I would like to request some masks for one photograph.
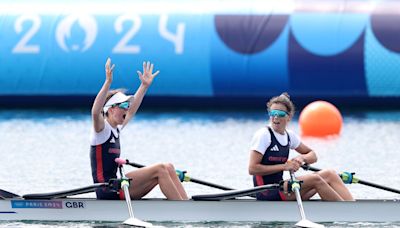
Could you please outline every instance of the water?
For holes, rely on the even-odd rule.
[[[225,228],[269,228],[267,227],[276,228],[292,228],[294,227],[293,223],[273,222],[245,222],[206,222],[192,223],[194,222],[186,223],[165,222],[161,223],[152,223],[156,227],[163,227],[186,228],[208,228],[212,227]],[[78,228],[105,228],[109,227],[120,228],[128,228],[132,226],[122,225],[117,223],[113,223],[85,222],[6,222],[0,222],[0,227],[13,227],[36,228],[50,228],[54,227],[61,228],[69,228],[73,227]],[[333,223],[319,223],[328,228],[341,228],[345,227],[356,228],[362,227],[373,228],[389,228],[400,227],[400,224],[384,222],[379,223],[359,222],[348,223],[338,222]]]
[[[193,111],[141,111],[122,133],[122,157],[146,165],[158,162],[172,162],[177,169],[188,170],[188,175],[200,179],[238,189],[252,187],[252,181],[247,172],[250,141],[254,132],[266,124],[265,113],[254,111],[236,112],[228,111],[209,111],[205,112]],[[0,145],[2,145],[2,158],[0,162],[0,188],[20,194],[56,191],[92,184],[89,157],[89,134],[91,126],[90,110],[0,110]],[[302,140],[317,152],[319,159],[314,166],[321,168],[333,168],[340,171],[356,172],[357,176],[361,179],[400,189],[400,173],[396,163],[400,158],[398,146],[400,119],[400,111],[366,111],[348,112],[344,111],[344,129],[339,137],[327,139],[306,138]],[[162,226],[175,227],[293,227],[291,223],[155,223]],[[118,223],[71,223],[1,222],[0,227],[119,227]],[[398,194],[388,192],[361,185],[350,185],[349,187],[355,198],[363,199],[384,198],[399,198]],[[400,223],[327,223],[327,227],[400,227]],[[183,183],[189,195],[219,192],[217,190],[192,183]],[[146,197],[163,197],[160,191],[157,187]],[[295,132],[299,132],[298,121],[295,117],[290,126]]]

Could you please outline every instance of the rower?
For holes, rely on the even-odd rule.
[[[263,192],[257,193],[257,200],[264,200],[277,201],[286,200],[296,200],[296,196],[289,191],[288,180],[283,180],[283,171],[291,171],[296,172],[304,163],[311,164],[317,162],[317,157],[315,152],[301,141],[299,136],[292,131],[286,128],[293,116],[295,111],[294,105],[287,92],[272,98],[266,103],[270,124],[258,130],[254,135],[251,144],[249,167],[249,174],[253,176],[253,181],[255,186],[284,182],[283,189],[268,190]],[[306,200],[318,193],[322,200],[335,201],[350,201],[354,200],[351,194],[337,174],[331,170],[322,170],[318,172],[297,177],[297,179],[303,182],[301,193],[301,197]],[[290,150],[294,150],[300,154],[288,161]]]
[[[113,78],[113,72],[115,65],[111,64],[111,60],[107,59],[105,66],[106,76],[105,82],[96,97],[92,107],[92,117],[93,127],[91,133],[91,149],[90,154],[93,182],[98,183],[107,182],[111,179],[117,177],[117,170],[118,166],[115,162],[115,159],[120,157],[120,133],[136,113],[142,102],[143,98],[159,71],[153,72],[154,65],[149,62],[143,62],[143,72],[137,71],[141,83],[134,96],[129,96],[125,94],[123,90],[110,90],[111,85]],[[125,174],[128,178],[133,179],[133,183],[129,186],[129,194],[132,199],[140,199],[150,192],[153,188],[159,185],[161,190],[168,199],[175,200],[187,200],[188,197],[181,183],[176,175],[175,170],[172,164],[165,163],[161,164],[157,164],[129,172]],[[98,199],[109,199],[111,200],[124,199],[126,192],[121,191],[117,192],[111,191],[107,188],[100,188],[96,190],[96,195]]]

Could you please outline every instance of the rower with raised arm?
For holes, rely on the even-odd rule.
[[[110,90],[111,85],[113,78],[113,72],[115,65],[111,63],[109,57],[105,65],[106,77],[105,82],[96,97],[92,107],[92,118],[93,126],[91,134],[91,150],[90,155],[92,174],[93,179],[95,183],[107,182],[113,178],[117,178],[117,170],[118,166],[115,162],[115,159],[120,157],[120,134],[123,129],[136,113],[143,100],[145,94],[154,79],[159,74],[159,70],[153,73],[153,64],[146,62],[143,63],[143,72],[137,71],[141,83],[134,96],[128,96],[121,90]],[[126,177],[133,180],[129,188],[129,192],[132,199],[140,199],[152,190],[155,186],[159,185],[162,192],[167,198],[173,200],[187,200],[188,197],[181,183],[176,174],[175,169],[172,164],[166,163],[162,163],[127,172]],[[106,188],[98,188],[96,194],[98,199],[124,199],[123,191],[116,192]]]
[[[283,181],[283,171],[291,171],[295,172],[305,163],[310,164],[315,163],[317,159],[316,153],[301,141],[298,135],[291,130],[287,130],[287,126],[294,114],[295,110],[294,105],[287,92],[272,98],[266,103],[270,124],[258,130],[254,135],[251,143],[249,167],[249,174],[253,176],[254,187],[255,186],[277,183],[282,183],[283,189],[268,190],[257,194],[257,200],[264,200],[276,201],[287,200],[296,200],[295,194],[291,193],[290,181],[287,180]],[[350,201],[354,200],[351,194],[334,170],[322,170],[318,172],[297,177],[298,181],[302,181],[301,190],[301,196],[303,200],[308,200],[313,196],[318,193],[322,200],[333,201]],[[288,159],[291,148],[300,154],[289,161]]]

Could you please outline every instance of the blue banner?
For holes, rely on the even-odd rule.
[[[303,1],[295,5],[290,1],[275,3],[269,2],[259,8],[260,1],[223,1],[214,3],[211,8],[212,1],[155,1],[118,1],[112,4],[105,1],[93,2],[86,1],[48,2],[0,3],[0,96],[95,96],[104,81],[104,63],[109,56],[116,65],[112,88],[127,88],[132,94],[139,84],[136,71],[141,70],[143,61],[152,61],[160,73],[148,94],[155,97],[203,97],[207,98],[252,97],[268,97],[286,91],[294,97],[348,97],[367,98],[381,97],[400,98],[400,46],[398,41],[400,32],[392,27],[400,23],[400,17],[390,13],[390,8],[386,7],[387,1],[381,1],[368,9],[370,1],[359,1],[339,10],[337,1],[323,1],[325,7]],[[400,7],[400,3],[390,3]]]

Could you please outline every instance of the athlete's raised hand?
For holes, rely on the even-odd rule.
[[[106,76],[106,80],[110,82],[112,82],[113,76],[113,72],[115,65],[116,64],[112,64],[111,66],[111,60],[112,59],[108,58],[105,65]]]
[[[148,61],[147,62],[143,62],[143,73],[139,71],[137,71],[139,78],[144,86],[149,86],[152,84],[153,80],[159,73],[159,71],[154,72],[156,73],[152,73],[153,71],[154,65]]]

